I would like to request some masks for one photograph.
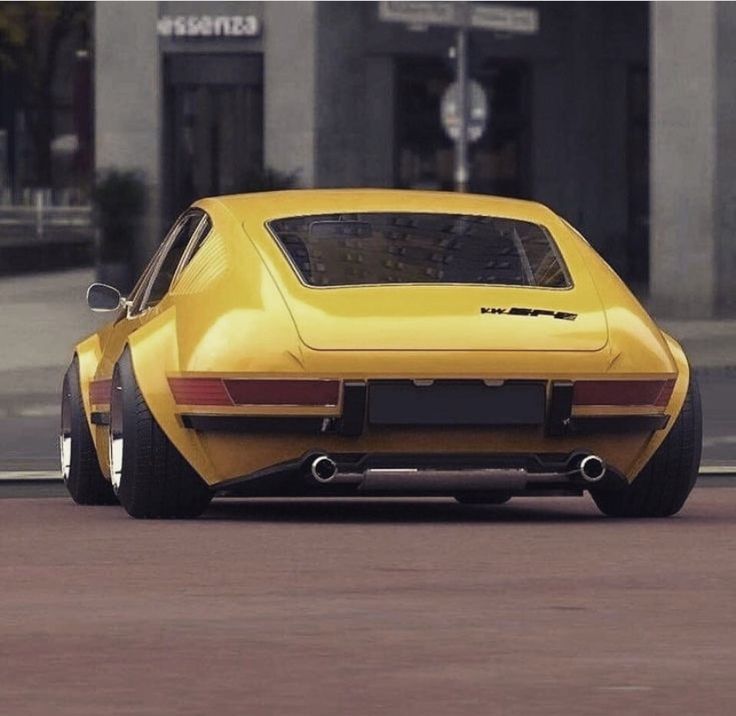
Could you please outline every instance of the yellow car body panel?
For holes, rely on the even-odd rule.
[[[422,453],[560,453],[585,448],[599,455],[631,482],[661,443],[682,408],[689,382],[689,367],[680,346],[662,332],[611,269],[576,231],[545,206],[530,202],[485,196],[388,190],[302,190],[204,199],[194,204],[208,214],[213,226],[201,247],[158,304],[129,319],[126,315],[76,346],[88,419],[94,408],[87,394],[91,381],[108,381],[124,347],[129,347],[136,379],[151,413],[170,440],[210,486],[253,474],[312,451],[364,453],[385,452]],[[345,380],[413,379],[422,380],[457,379],[567,381],[605,379],[676,379],[675,386],[662,414],[671,416],[665,428],[653,431],[550,437],[542,426],[521,428],[367,427],[361,436],[208,432],[185,427],[182,414],[340,416],[343,398],[334,407],[222,406],[216,409],[176,404],[168,379],[212,375],[228,378],[319,378]],[[556,289],[455,284],[380,285],[329,288],[306,286],[266,226],[274,219],[303,215],[394,211],[492,216],[527,221],[543,226],[552,237],[572,276],[572,287]],[[481,306],[530,306],[578,314],[576,321],[481,312]],[[90,423],[101,469],[109,477],[106,426]]]

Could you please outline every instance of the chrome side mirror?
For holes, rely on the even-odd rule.
[[[101,312],[115,311],[125,305],[125,300],[117,289],[106,284],[100,283],[92,283],[87,290],[86,299],[89,307],[92,311]]]

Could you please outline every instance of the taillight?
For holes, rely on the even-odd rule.
[[[224,385],[223,380],[219,378],[169,378],[168,382],[176,403],[188,405],[196,405],[229,406],[233,404]]]
[[[339,400],[340,382],[333,380],[287,380],[225,379],[225,386],[236,405],[292,405],[315,406],[336,406]]]
[[[673,380],[642,380],[576,381],[573,388],[573,404],[579,406],[645,406],[666,407],[670,399],[675,384]]]
[[[262,379],[179,378],[169,378],[169,384],[177,404],[218,406],[231,405],[286,406],[288,405],[318,407],[336,406],[339,402],[340,382],[336,380]]]

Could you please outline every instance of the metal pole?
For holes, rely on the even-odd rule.
[[[459,132],[456,142],[455,161],[455,188],[457,192],[467,192],[469,177],[468,156],[468,83],[467,46],[467,30],[465,26],[460,26],[457,31],[456,44],[456,79],[458,88]]]

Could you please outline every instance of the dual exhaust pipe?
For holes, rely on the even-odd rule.
[[[589,454],[579,458],[574,458],[572,465],[579,459],[579,463],[566,474],[571,475],[580,474],[584,481],[590,484],[598,483],[605,477],[607,470],[606,462],[597,455]],[[318,484],[327,484],[333,481],[338,475],[338,467],[335,461],[327,455],[321,454],[312,458],[308,465],[311,476]]]

